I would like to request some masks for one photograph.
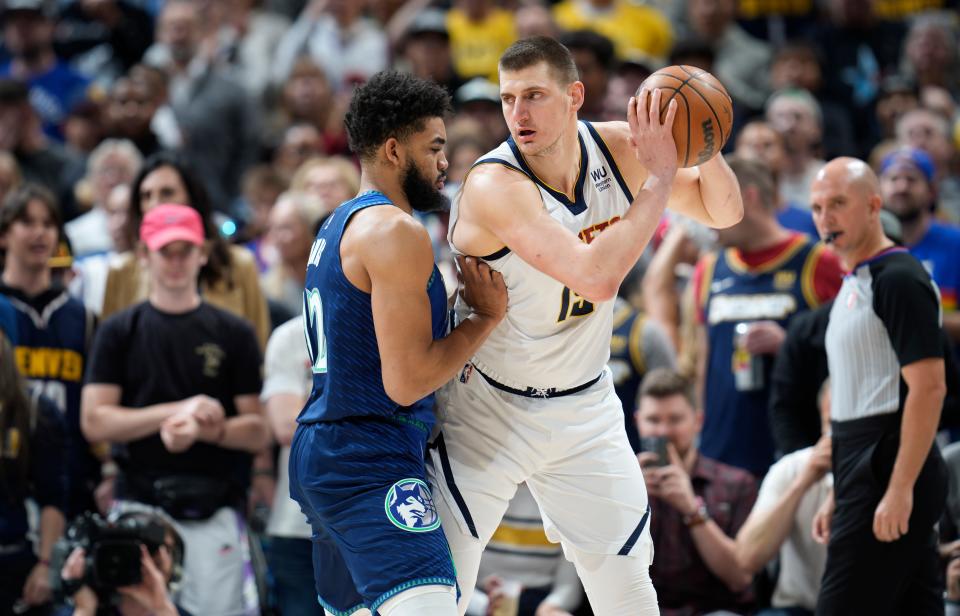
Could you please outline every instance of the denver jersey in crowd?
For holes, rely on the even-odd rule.
[[[72,298],[64,288],[54,286],[34,297],[28,297],[18,289],[0,285],[0,293],[6,295],[17,314],[17,343],[15,347],[16,360],[21,373],[30,385],[49,398],[64,416],[68,447],[67,464],[71,495],[68,506],[68,513],[74,513],[92,504],[92,493],[99,475],[99,465],[80,429],[80,401],[87,354],[95,327],[95,318],[78,299]]]
[[[615,391],[623,407],[626,432],[634,452],[640,452],[640,442],[633,412],[638,408],[637,397],[643,378],[649,371],[659,368],[676,368],[676,358],[672,344],[661,327],[632,306],[625,299],[617,298],[615,307],[608,365],[614,382]]]
[[[795,314],[817,306],[835,295],[842,281],[840,264],[834,254],[805,236],[794,233],[789,239],[770,248],[752,253],[744,253],[734,248],[708,254],[698,264],[693,283],[698,303],[698,321],[706,327],[708,343],[704,391],[705,421],[702,432],[700,449],[707,457],[763,475],[774,459],[774,443],[768,419],[768,404],[773,355],[752,358],[762,364],[754,386],[737,386],[735,364],[738,360],[735,329],[737,324],[765,320],[774,321],[785,328]]]
[[[303,312],[306,338],[313,375],[313,389],[303,411],[290,449],[290,492],[306,515],[313,532],[316,589],[322,606],[332,614],[349,614],[364,606],[374,613],[383,602],[403,590],[422,585],[455,586],[456,580],[450,553],[426,479],[424,452],[434,420],[432,394],[407,407],[399,407],[385,392],[370,295],[358,289],[348,280],[341,265],[340,240],[353,215],[368,207],[394,207],[384,194],[370,191],[338,207],[321,228],[311,250],[306,275]],[[447,296],[442,278],[435,264],[424,289],[430,301],[433,339],[443,338],[447,330]]]
[[[7,338],[11,345],[15,347],[18,339],[18,322],[17,313],[6,296],[0,295],[0,330]]]

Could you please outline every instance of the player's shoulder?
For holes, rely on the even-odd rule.
[[[629,126],[626,121],[608,121],[606,122],[591,122],[589,124],[603,141],[605,145],[613,151],[621,149],[629,145],[631,136]]]
[[[360,251],[362,258],[370,265],[377,263],[395,266],[413,261],[433,260],[432,247],[429,234],[424,226],[411,215],[394,206],[367,207],[355,213],[345,233],[351,236],[351,245]]]
[[[513,201],[517,195],[532,195],[537,193],[537,188],[532,178],[521,170],[505,162],[502,164],[492,159],[474,166],[470,171],[464,183],[460,197],[470,202],[480,201],[493,205],[505,205]]]

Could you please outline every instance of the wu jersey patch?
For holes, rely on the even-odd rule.
[[[390,522],[399,528],[411,532],[428,532],[439,528],[440,522],[429,488],[423,481],[413,478],[409,478],[398,481],[388,490],[385,500],[385,512]]]

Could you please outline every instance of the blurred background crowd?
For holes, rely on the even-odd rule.
[[[734,100],[734,133],[727,145],[745,199],[744,220],[719,233],[669,214],[619,296],[610,355],[628,434],[649,477],[657,555],[652,572],[664,614],[808,614],[814,608],[826,551],[810,537],[810,523],[830,481],[821,420],[830,403],[823,340],[828,309],[842,278],[840,264],[816,234],[810,212],[809,184],[827,159],[845,154],[867,160],[880,176],[887,234],[922,260],[939,287],[951,355],[960,349],[960,61],[957,1],[939,0],[0,0],[0,255],[0,329],[7,335],[0,352],[0,614],[84,613],[92,580],[84,576],[79,539],[58,550],[53,545],[83,512],[125,516],[140,503],[160,533],[143,565],[143,581],[112,608],[125,614],[162,613],[169,605],[143,596],[168,596],[179,614],[322,614],[313,590],[308,526],[287,494],[286,461],[298,411],[309,393],[310,372],[299,319],[306,262],[318,223],[359,189],[358,165],[347,144],[342,118],[353,89],[378,71],[393,67],[447,87],[456,111],[447,121],[448,196],[453,197],[473,162],[508,136],[497,87],[497,57],[517,38],[553,35],[571,49],[587,93],[579,118],[589,121],[625,120],[626,101],[649,74],[666,65],[691,64],[716,74]],[[196,279],[203,301],[244,321],[222,346],[194,345],[194,324],[145,357],[128,309],[145,301],[156,275],[138,247],[143,216],[165,202],[186,205],[200,213],[208,256]],[[546,539],[531,495],[522,488],[488,548],[471,614],[589,614],[574,569]],[[960,483],[960,455],[948,444],[960,435],[956,364],[952,359],[940,439],[953,477],[947,514],[940,528],[947,610],[960,607]],[[135,409],[172,402],[199,420],[193,440],[176,446],[177,423],[121,434],[95,424],[86,391],[91,377],[120,387],[116,404]],[[143,382],[130,367],[175,361],[180,351],[203,359],[202,371],[231,371],[214,394],[165,366],[176,385]],[[452,294],[456,286],[443,212],[421,215]],[[687,512],[692,501],[709,513],[710,534]],[[123,322],[98,340],[103,323],[114,314]],[[230,535],[220,541],[195,539],[212,528]],[[254,417],[241,430],[224,428],[241,416]],[[211,497],[211,476],[230,486]],[[115,589],[94,588],[102,605]],[[642,444],[669,441],[659,455]]]

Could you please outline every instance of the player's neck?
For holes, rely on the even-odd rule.
[[[6,286],[17,289],[29,297],[34,297],[51,287],[51,270],[47,267],[37,269],[21,267],[14,259],[10,259],[3,271],[2,280]]]
[[[524,160],[533,173],[545,184],[571,198],[574,196],[577,180],[580,174],[581,159],[581,152],[577,129],[575,124],[572,129],[567,131],[552,145],[535,155],[524,155]]]
[[[374,170],[363,167],[361,174],[361,178],[358,195],[362,194],[366,192],[375,191],[379,192],[386,196],[393,204],[405,212],[412,215],[412,207],[409,203],[403,190],[399,178],[393,176],[396,174],[382,174]]]

